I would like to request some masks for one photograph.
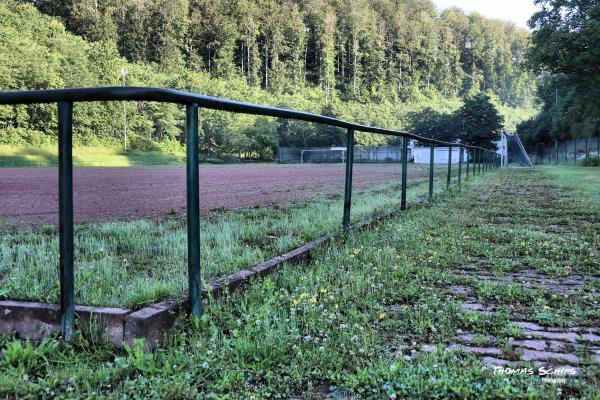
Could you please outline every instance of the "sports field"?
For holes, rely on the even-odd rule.
[[[74,169],[74,214],[76,222],[90,222],[145,219],[159,220],[174,214],[186,213],[186,179],[184,166],[156,166],[152,167],[86,167]],[[200,206],[204,213],[227,210],[289,204],[326,198],[330,196],[343,195],[345,164],[322,164],[282,165],[265,163],[258,164],[200,165]],[[8,225],[56,224],[58,220],[58,168],[0,168],[0,187],[3,195],[0,204],[0,217]],[[355,164],[353,174],[353,189],[359,191],[383,184],[399,184],[401,176],[399,164]],[[425,178],[428,173],[428,165],[410,165],[408,179]],[[446,171],[442,165],[436,171]]]
[[[74,173],[75,235],[75,282],[77,303],[87,305],[140,307],[156,301],[180,296],[186,290],[187,264],[185,169],[181,167],[130,167],[126,168],[77,168]],[[201,259],[202,281],[206,282],[243,269],[285,252],[341,228],[343,203],[344,169],[343,164],[309,165],[250,164],[246,165],[201,166]],[[59,294],[57,213],[57,169],[32,168],[28,169],[0,169],[3,202],[0,206],[0,219],[4,220],[0,242],[0,298],[57,303]],[[352,222],[400,205],[400,164],[357,165],[354,170]],[[408,176],[408,200],[413,201],[427,194],[428,167],[410,164]],[[446,184],[446,168],[439,166],[436,170],[435,189],[442,192]]]

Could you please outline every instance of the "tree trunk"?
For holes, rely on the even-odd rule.
[[[265,64],[264,68],[265,74],[264,73],[265,81],[265,89],[268,89],[268,49],[266,45],[265,46]]]
[[[356,35],[354,32],[353,37],[353,59],[354,57],[353,66],[353,93],[357,92],[356,91],[356,81],[357,61],[357,42]]]

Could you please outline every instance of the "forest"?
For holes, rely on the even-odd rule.
[[[0,90],[103,86],[153,86],[168,87],[232,99],[315,112],[377,126],[415,131],[421,127],[428,110],[437,113],[455,113],[467,100],[485,92],[504,118],[504,128],[510,130],[537,114],[538,75],[525,64],[530,45],[530,32],[513,24],[452,8],[440,11],[428,0],[0,0]],[[123,102],[75,104],[74,143],[79,146],[126,147],[133,150],[181,151],[184,110],[176,105]],[[201,110],[201,153],[269,159],[277,146],[335,145],[344,142],[340,131],[298,122]],[[41,145],[56,143],[56,105],[52,105],[0,106],[0,145]],[[367,145],[383,144],[386,139],[360,133],[357,143]]]
[[[537,95],[542,108],[537,116],[520,124],[517,130],[529,145],[573,138],[600,137],[600,45],[600,2],[596,0],[537,0],[540,10],[531,17],[529,24],[532,30],[531,45],[527,53],[526,66],[540,77]]]

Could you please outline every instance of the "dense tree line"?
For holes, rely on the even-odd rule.
[[[536,0],[541,9],[528,21],[532,29],[532,46],[528,53],[528,65],[542,77],[537,94],[542,105],[542,109],[539,115],[519,125],[519,131],[530,146],[541,142],[545,143],[555,140],[600,136],[600,2],[596,0]]]
[[[465,95],[489,89],[498,95],[502,102],[517,106],[529,101],[532,93],[533,81],[522,65],[528,44],[528,33],[508,23],[486,19],[477,14],[467,15],[456,7],[439,13],[429,0],[145,0],[31,0],[41,11],[61,18],[69,30],[91,42],[106,41],[115,42],[121,55],[131,62],[150,62],[159,64],[166,69],[183,65],[193,70],[202,70],[220,78],[242,77],[252,84],[280,92],[291,92],[306,84],[319,85],[328,97],[338,95],[346,99],[371,101],[375,98],[408,99],[415,90],[435,89],[446,96]]]
[[[455,7],[439,13],[430,0],[81,0],[0,0],[0,55],[5,61],[0,67],[1,90],[104,85],[152,85],[176,88],[242,100],[306,110],[391,128],[412,129],[410,114],[426,107],[442,112],[451,112],[459,108],[463,99],[487,91],[512,126],[530,112],[536,84],[533,75],[521,67],[528,47],[528,33],[512,24],[465,13]],[[126,112],[133,147],[167,149],[180,147],[183,112],[178,106],[138,102],[134,104],[82,104],[76,105],[76,144],[120,145],[125,121],[120,116]],[[343,138],[339,131],[308,124],[202,110],[202,151],[268,156],[277,145],[337,145]],[[0,107],[0,127],[4,128],[0,143],[10,144],[54,141],[55,110],[53,105]],[[365,144],[383,143],[384,138],[363,134],[358,140]]]
[[[488,95],[484,93],[480,93],[472,97],[466,99],[462,107],[452,113],[443,113],[429,108],[410,114],[411,124],[414,130],[427,137],[450,142],[458,140],[462,143],[495,150],[498,148],[496,144],[501,138],[501,132],[504,125],[504,117],[498,111]]]

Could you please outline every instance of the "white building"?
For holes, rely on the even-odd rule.
[[[412,147],[412,154],[414,158],[414,163],[419,164],[429,164],[430,160],[430,147]],[[449,155],[449,147],[434,147],[434,164],[447,164]],[[459,160],[459,147],[452,147],[451,164],[458,164]],[[466,161],[466,153],[463,153],[463,161]]]

